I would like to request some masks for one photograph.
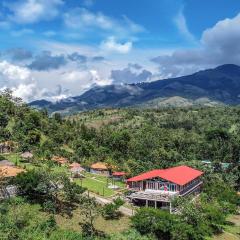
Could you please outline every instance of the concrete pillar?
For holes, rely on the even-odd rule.
[[[148,200],[146,200],[146,207],[148,207]]]
[[[157,201],[155,201],[155,210],[157,207]]]
[[[170,200],[170,215],[172,212],[172,205]]]

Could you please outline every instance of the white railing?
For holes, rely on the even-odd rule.
[[[202,185],[202,183],[204,182],[200,181],[199,182],[192,184],[187,187],[181,191],[180,192],[180,196],[183,196],[188,194],[195,190],[195,189],[201,185]]]
[[[176,196],[179,194],[176,192],[158,191],[138,191],[140,192],[133,193],[128,197],[131,199],[139,199],[146,200],[159,201],[163,201],[168,202]]]

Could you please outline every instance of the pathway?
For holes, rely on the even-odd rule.
[[[108,204],[113,202],[113,200],[111,199],[107,199],[99,196],[90,192],[89,191],[89,196],[92,197],[94,197],[99,204],[103,205]],[[123,214],[127,216],[133,216],[135,212],[135,211],[129,208],[122,206],[119,209],[119,211]]]

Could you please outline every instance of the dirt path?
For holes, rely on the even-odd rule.
[[[89,192],[89,196],[92,197],[94,197],[99,204],[103,205],[108,204],[114,202],[110,199],[107,199],[99,196],[95,194]],[[122,205],[119,209],[119,211],[123,214],[127,216],[133,216],[134,214],[134,210],[128,208],[123,206]]]

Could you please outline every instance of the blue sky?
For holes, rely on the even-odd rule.
[[[199,70],[227,63],[240,64],[240,49],[238,42],[240,42],[240,0],[234,0],[86,0],[1,0],[0,5],[0,34],[1,38],[0,51],[0,89],[11,88],[15,94],[27,101],[43,98],[51,100],[56,100],[66,97],[80,94],[94,85],[118,84],[131,83],[142,81],[150,81],[189,74]]]

